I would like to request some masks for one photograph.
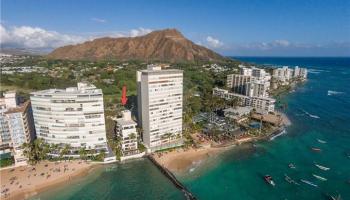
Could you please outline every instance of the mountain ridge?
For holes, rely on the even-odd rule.
[[[136,37],[125,37],[115,38],[107,37],[99,38],[79,44],[60,47],[56,49],[47,55],[47,58],[52,59],[84,60],[98,60],[115,59],[124,61],[125,60],[159,61],[177,62],[182,61],[223,61],[228,59],[213,51],[205,47],[196,44],[184,37],[181,32],[175,29],[165,29],[151,32],[145,35]]]

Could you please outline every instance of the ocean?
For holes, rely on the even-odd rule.
[[[295,58],[249,57],[238,57],[239,60],[260,64],[281,66],[286,65],[291,67],[298,66],[308,68],[308,81],[296,88],[296,90],[280,97],[279,101],[288,104],[286,112],[292,123],[287,129],[287,133],[271,141],[262,141],[252,145],[242,145],[210,159],[204,162],[188,171],[177,176],[198,199],[241,199],[245,200],[276,199],[303,199],[312,200],[327,199],[327,195],[341,195],[342,199],[350,199],[350,140],[350,58]],[[184,199],[183,195],[146,159],[142,159],[124,164],[117,164],[100,167],[87,176],[74,181],[70,184],[61,186],[35,196],[31,199],[48,199],[53,200],[74,199]],[[266,184],[262,177],[268,173],[275,179],[276,187]],[[301,185],[291,184],[284,180],[285,173]],[[309,181],[317,185],[316,187],[300,182],[300,178]],[[318,164],[330,168],[328,171],[323,171],[314,165]],[[326,178],[327,182],[317,179],[313,174]],[[310,151],[312,147],[321,148],[321,152]],[[287,166],[292,162],[297,167],[293,170]],[[317,140],[327,142],[322,143]]]

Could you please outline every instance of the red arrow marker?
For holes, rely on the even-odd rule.
[[[126,91],[127,89],[125,85],[124,85],[122,89],[122,92],[121,103],[124,107],[126,105],[128,98],[127,100]]]

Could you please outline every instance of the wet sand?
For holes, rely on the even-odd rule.
[[[81,176],[88,174],[93,165],[89,163],[82,161],[75,161],[49,162],[45,161],[33,166],[24,166],[13,168],[8,169],[4,169],[0,171],[1,177],[1,199],[12,199],[16,200],[22,199],[26,199],[41,192],[46,191],[48,188],[62,184],[66,184],[70,182],[76,177]]]
[[[153,156],[157,162],[168,169],[173,172],[182,172],[187,170],[195,163],[199,162],[217,154],[225,151],[228,147],[217,148],[209,147],[203,147],[201,148],[196,148],[198,149],[193,148],[187,149],[181,149],[173,150],[172,152],[168,152],[156,153]]]

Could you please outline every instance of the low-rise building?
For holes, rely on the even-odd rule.
[[[224,116],[231,119],[236,122],[239,122],[246,119],[249,115],[253,108],[248,106],[244,107],[242,107],[228,108],[224,110]]]
[[[131,112],[128,110],[124,110],[126,111],[122,111],[122,116],[121,118],[117,118],[115,119],[116,125],[115,129],[117,136],[120,140],[120,147],[122,151],[122,155],[124,156],[128,156],[133,155],[138,153],[138,137],[136,128],[137,124],[131,117]]]

